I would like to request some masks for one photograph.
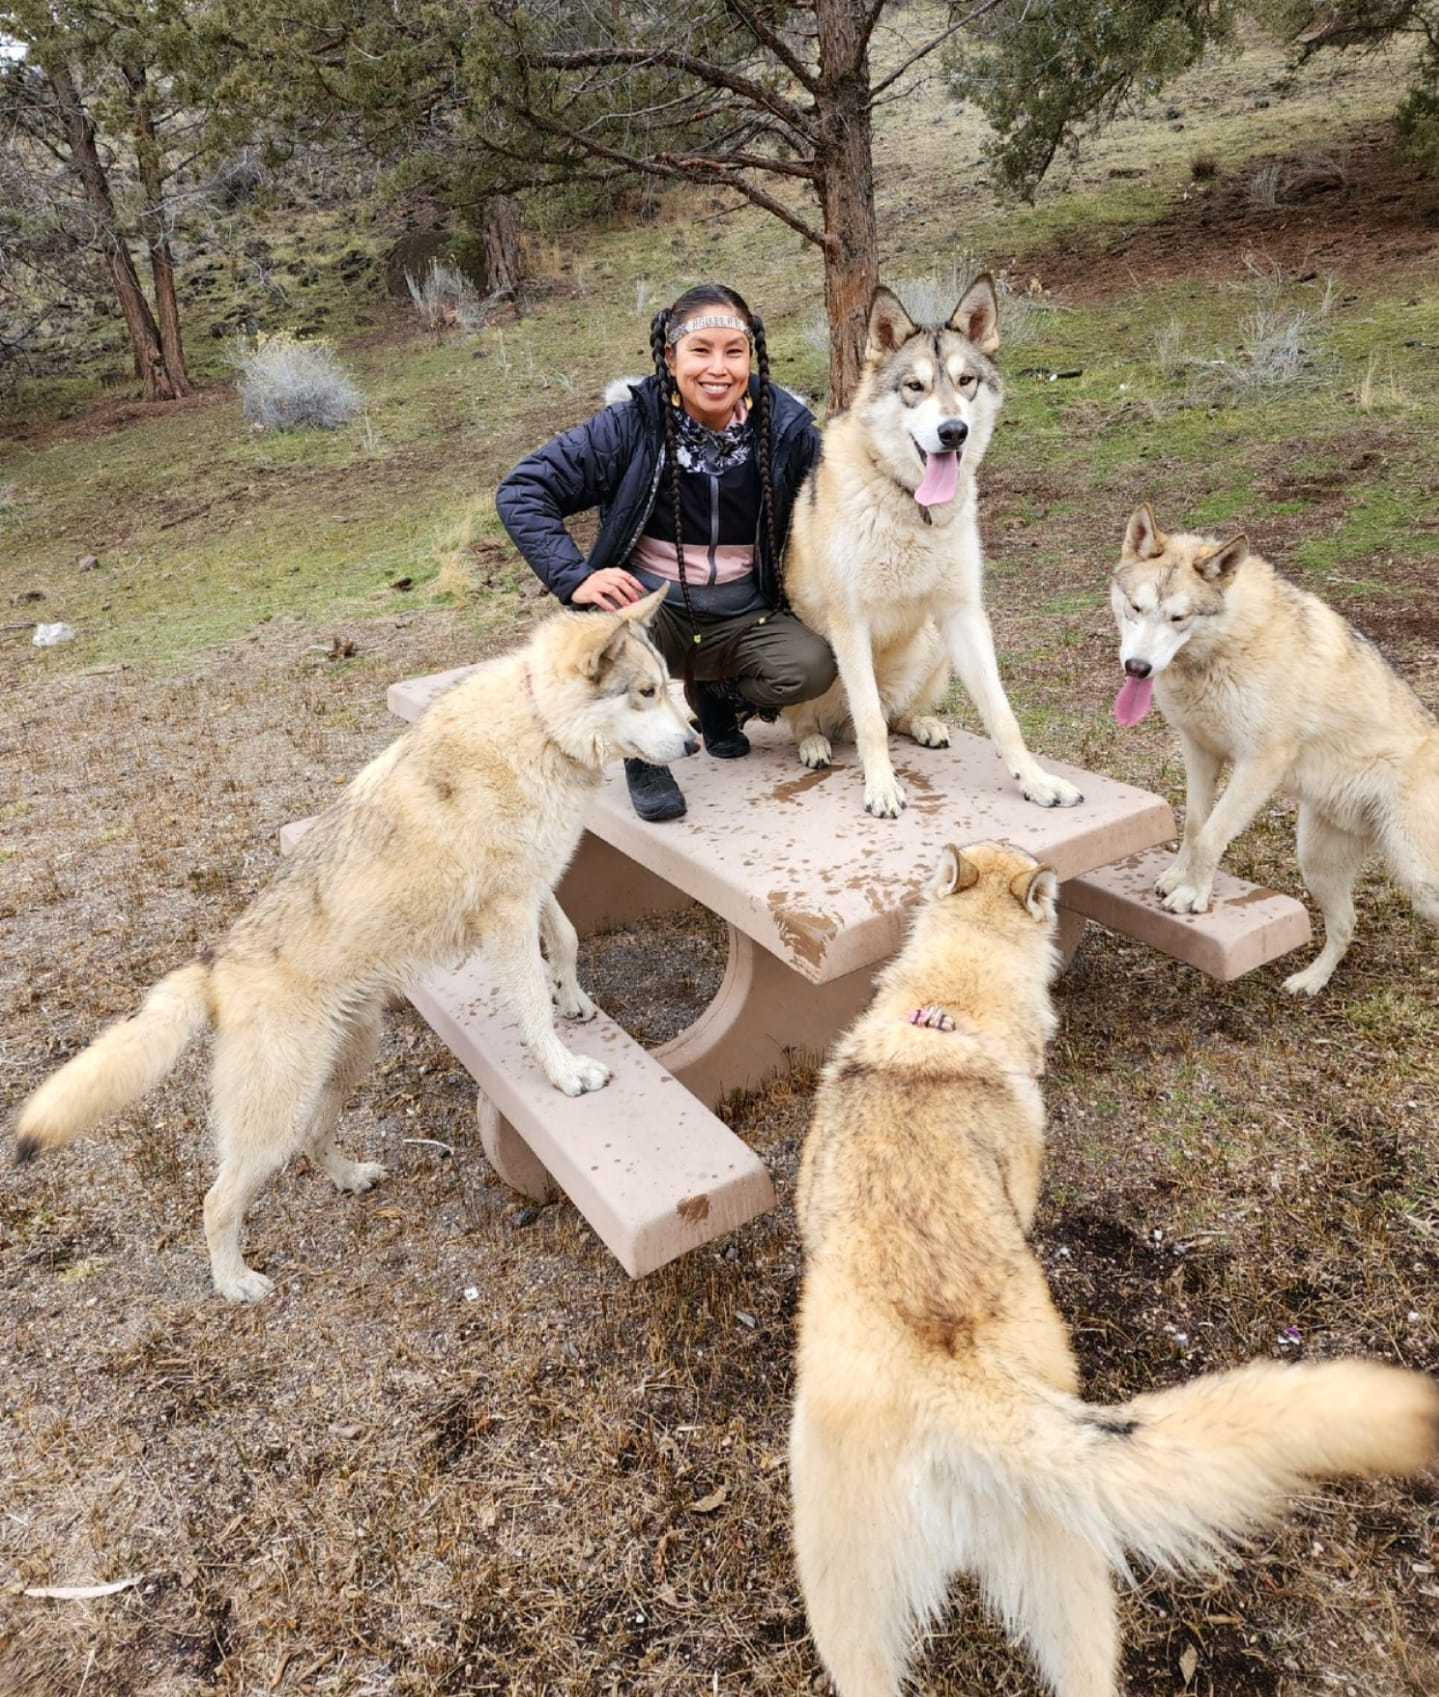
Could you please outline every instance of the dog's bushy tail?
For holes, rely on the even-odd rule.
[[[1311,1479],[1418,1474],[1439,1460],[1439,1386],[1426,1375],[1354,1359],[1306,1366],[1262,1361],[1104,1408],[1047,1396],[1049,1407],[1011,1478],[1024,1494],[1103,1550],[1117,1570],[1124,1571],[1126,1550],[1166,1568],[1194,1570],[1217,1566],[1249,1535],[1276,1518],[1292,1495]]]
[[[63,1146],[147,1093],[167,1075],[188,1045],[211,1021],[208,968],[198,961],[169,974],[152,988],[137,1014],[112,1024],[90,1045],[39,1086],[21,1108],[16,1125],[16,1158],[20,1163]]]

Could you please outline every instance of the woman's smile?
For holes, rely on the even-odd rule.
[[[750,338],[741,331],[707,329],[682,338],[669,354],[672,373],[683,406],[698,422],[715,431],[723,430],[731,421],[736,408],[747,391],[751,367]]]

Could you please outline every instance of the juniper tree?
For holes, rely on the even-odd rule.
[[[58,168],[57,200],[47,233],[53,239],[60,223],[74,253],[104,274],[120,308],[147,399],[175,398],[192,392],[182,344],[171,239],[174,185],[198,155],[205,113],[204,82],[214,66],[214,47],[195,26],[182,0],[12,0],[0,5],[0,33],[13,47],[0,64],[0,112],[15,142],[37,157],[48,157]],[[136,248],[145,254],[151,281],[148,295],[135,260]]]
[[[879,276],[872,151],[872,114],[878,101],[898,95],[919,64],[997,0],[955,6],[896,52],[894,68],[876,76],[870,55],[875,31],[886,11],[902,11],[894,0],[622,0],[606,8],[577,9],[563,0],[536,0],[524,9],[507,0],[489,0],[493,23],[477,61],[487,102],[527,139],[523,155],[559,176],[587,164],[659,180],[703,183],[730,189],[780,220],[821,252],[830,340],[829,406],[845,405],[859,376],[868,308]]]
[[[325,111],[359,128],[393,159],[391,182],[425,187],[450,207],[474,217],[501,195],[611,188],[623,181],[690,182],[731,190],[772,215],[820,251],[831,341],[830,403],[842,406],[858,377],[867,309],[879,274],[870,127],[875,103],[898,95],[939,46],[998,0],[980,0],[946,13],[927,30],[913,12],[903,13],[913,38],[892,52],[893,68],[877,76],[870,61],[874,33],[886,11],[902,12],[900,0],[617,0],[589,6],[568,0],[426,0],[401,8],[376,0],[225,0],[228,27],[256,49],[235,65],[229,94],[246,81],[280,90],[286,112]]]
[[[1414,80],[1397,113],[1398,130],[1409,153],[1439,170],[1439,0],[1191,0],[1132,0],[1119,6],[1110,0],[1000,0],[977,28],[955,39],[945,58],[955,96],[978,104],[996,132],[988,150],[1001,185],[1030,198],[1060,151],[1076,152],[1086,137],[1114,119],[1131,103],[1153,95],[1212,49],[1232,41],[1238,16],[1249,16],[1288,42],[1296,65],[1325,50],[1376,51],[1408,38],[1420,44]]]
[[[1409,87],[1396,111],[1396,124],[1403,149],[1432,173],[1439,173],[1439,0],[1335,0],[1319,6],[1308,0],[1255,0],[1257,14],[1291,41],[1298,63],[1324,52],[1380,52],[1397,43],[1415,42],[1419,49]]]

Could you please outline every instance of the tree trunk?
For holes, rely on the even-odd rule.
[[[128,331],[146,399],[173,399],[173,391],[165,365],[158,326],[146,300],[127,245],[120,230],[106,173],[96,148],[94,127],[66,65],[46,64],[45,68],[61,109],[70,155],[69,163],[81,181],[106,253],[106,260]]]
[[[865,5],[858,0],[816,0],[821,89],[818,97],[820,194],[825,240],[824,281],[831,350],[828,407],[830,416],[846,407],[861,373],[868,310],[879,279],[869,100],[870,72],[864,29]]]
[[[164,208],[164,172],[150,108],[144,68],[126,67],[123,73],[131,92],[137,164],[145,202],[142,217],[154,288],[154,298],[163,362],[173,396],[180,397],[194,393],[185,363],[175,285],[174,262],[166,228]]]
[[[494,196],[486,203],[482,237],[486,274],[486,286],[491,294],[515,294],[524,276],[523,257],[520,236],[520,221],[515,201],[508,196]]]

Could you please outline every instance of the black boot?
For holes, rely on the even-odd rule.
[[[624,766],[629,794],[636,814],[647,822],[664,822],[682,817],[687,812],[685,799],[668,766],[651,764],[640,759],[625,759]]]
[[[750,753],[751,743],[739,728],[744,718],[750,717],[754,710],[730,683],[696,683],[686,692],[688,700],[699,721],[705,749],[713,757],[724,759],[740,758]]]

